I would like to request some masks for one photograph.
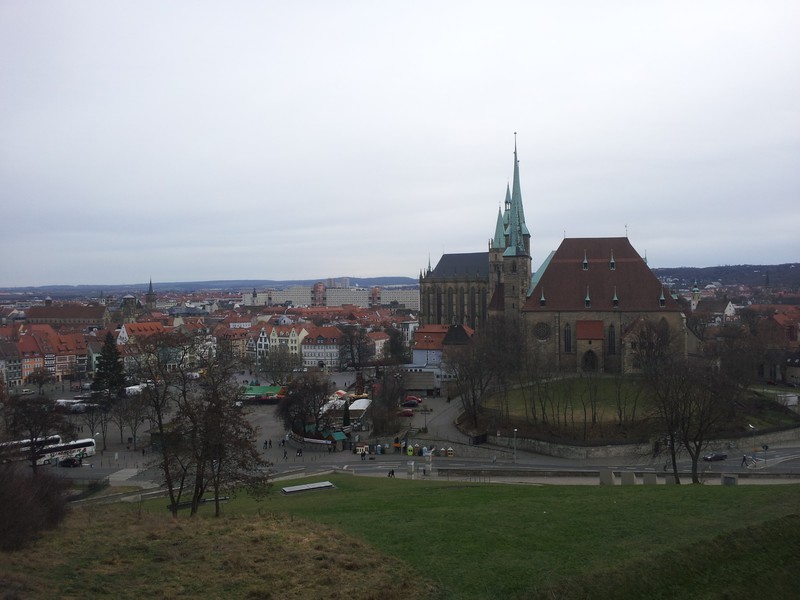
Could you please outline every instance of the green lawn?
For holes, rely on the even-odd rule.
[[[222,519],[212,518],[213,506],[202,507],[200,518],[171,520],[163,498],[143,504],[76,508],[65,525],[22,552],[0,556],[0,587],[21,598],[142,597],[310,598],[314,597],[387,600],[414,598],[446,599],[599,598],[790,598],[800,586],[796,552],[800,545],[800,485],[746,486],[534,486],[427,481],[335,475],[276,484],[273,494],[260,503],[241,495],[226,505]],[[280,487],[325,479],[334,482],[336,489],[283,496]]]
[[[684,552],[695,544],[712,552],[729,537],[749,526],[757,527],[786,515],[794,515],[794,540],[800,544],[797,511],[800,506],[800,486],[691,486],[585,487],[556,486],[536,487],[380,480],[339,476],[332,478],[338,489],[285,497],[277,495],[261,505],[242,500],[238,510],[292,515],[335,526],[408,563],[426,577],[441,584],[448,598],[526,598],[534,591],[596,573],[612,572],[624,565],[632,565],[633,572],[646,577],[653,563],[661,563],[670,552]],[[740,556],[741,566],[749,572],[749,560],[762,565],[768,556]],[[700,551],[698,559],[710,552]]]
[[[652,418],[655,413],[655,406],[641,379],[633,376],[624,378],[618,387],[618,378],[611,376],[569,377],[551,381],[540,387],[513,388],[505,393],[494,393],[482,403],[488,409],[497,411],[515,427],[520,427],[527,435],[554,434],[567,438],[594,440],[598,443],[610,440],[636,439],[646,440],[652,437]],[[747,423],[753,423],[759,430],[797,424],[800,417],[773,401],[779,388],[765,389],[751,389],[748,396],[738,402],[733,420],[722,426],[721,434],[725,436],[748,433]],[[585,410],[586,418],[591,424],[591,411],[589,399],[593,393],[596,400],[597,424],[583,428]],[[542,424],[540,393],[545,397],[549,422]],[[624,426],[619,427],[618,404],[622,404],[624,415]],[[538,422],[534,421],[532,413],[535,409]]]

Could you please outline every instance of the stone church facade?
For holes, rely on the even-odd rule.
[[[444,254],[434,269],[429,265],[420,275],[420,324],[465,325],[478,331],[489,318],[500,316],[517,320],[528,332],[528,337],[551,369],[572,372],[622,373],[635,370],[633,358],[633,336],[638,324],[645,320],[666,324],[675,339],[679,340],[678,351],[686,356],[694,345],[693,337],[686,327],[683,307],[660,282],[626,237],[596,238],[565,238],[557,250],[550,254],[534,274],[531,269],[530,235],[524,218],[517,151],[515,144],[513,184],[507,188],[504,209],[499,211],[487,252]]]

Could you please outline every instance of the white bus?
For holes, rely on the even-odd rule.
[[[37,456],[36,463],[38,465],[49,464],[54,461],[57,462],[62,459],[70,457],[80,459],[96,455],[96,443],[94,439],[89,438],[48,446],[42,449]]]
[[[23,440],[19,440],[0,443],[0,463],[9,462],[19,460],[24,460],[29,458],[30,448],[31,442],[29,438]],[[38,446],[43,447],[51,446],[61,444],[62,440],[61,436],[56,434],[42,438],[36,438],[35,442]]]

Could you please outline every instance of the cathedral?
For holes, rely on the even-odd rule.
[[[645,319],[667,326],[678,341],[678,350],[684,357],[695,350],[696,340],[686,327],[683,305],[661,283],[626,237],[594,238],[565,238],[557,249],[546,257],[536,272],[531,270],[530,233],[525,222],[516,145],[515,143],[512,185],[506,189],[504,209],[499,210],[495,227],[486,252],[444,254],[434,269],[430,267],[420,273],[420,325],[465,325],[478,331],[488,318],[501,317],[518,321],[551,367],[559,371],[620,373],[634,371],[635,328]]]
[[[428,267],[420,276],[420,325],[439,324],[462,324],[478,330],[490,314],[519,314],[526,300],[531,280],[530,233],[525,223],[516,147],[515,143],[512,186],[506,188],[504,209],[499,209],[493,237],[489,240],[487,252],[444,254],[435,268]]]

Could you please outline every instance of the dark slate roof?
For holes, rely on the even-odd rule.
[[[680,306],[654,274],[625,237],[611,238],[570,238],[564,239],[538,280],[524,308],[526,312],[572,311],[681,311]],[[585,305],[588,290],[591,307],[587,309]],[[616,292],[618,307],[614,308],[613,299]],[[588,269],[584,271],[584,259],[588,265]],[[663,295],[664,307],[659,305]],[[544,306],[540,305],[543,296],[545,301]],[[610,268],[613,256],[614,269]]]
[[[464,279],[475,278],[483,280],[488,280],[489,268],[489,256],[488,252],[477,252],[473,253],[444,254],[430,275],[435,279]]]
[[[489,311],[503,311],[505,306],[504,301],[504,283],[498,283],[495,288],[491,297],[490,302],[488,308]]]
[[[464,325],[453,325],[449,327],[448,331],[443,340],[442,345],[461,345],[468,344],[471,340],[474,331],[470,328]]]

